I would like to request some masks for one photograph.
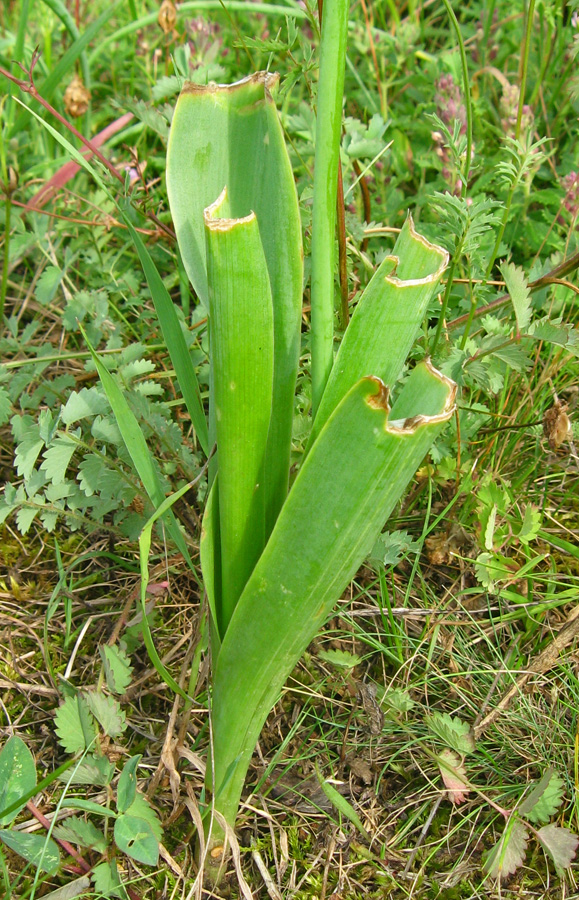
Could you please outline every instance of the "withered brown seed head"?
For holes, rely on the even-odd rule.
[[[68,115],[74,118],[78,117],[86,113],[91,97],[90,92],[79,77],[75,75],[65,91],[64,98],[65,109]]]
[[[11,197],[17,190],[19,179],[18,173],[14,167],[9,166],[7,171],[8,179],[6,183],[0,181],[0,188],[7,197]]]
[[[177,21],[177,14],[175,6],[172,0],[163,0],[159,11],[158,20],[158,24],[166,35],[174,29]]]
[[[570,420],[566,412],[567,406],[556,401],[554,405],[546,411],[543,417],[543,434],[547,438],[550,448],[554,450],[558,449],[563,442],[568,438],[571,430],[571,425]]]

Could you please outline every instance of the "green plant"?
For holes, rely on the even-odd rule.
[[[383,261],[358,303],[321,398],[302,465],[287,497],[291,430],[299,338],[301,286],[301,242],[295,188],[273,99],[274,76],[259,73],[231,86],[185,85],[174,115],[168,150],[168,191],[181,254],[193,286],[209,310],[210,366],[209,435],[218,448],[215,462],[210,464],[210,492],[203,522],[201,561],[212,621],[211,646],[213,670],[211,701],[212,745],[206,786],[212,791],[211,816],[207,815],[209,863],[220,866],[224,832],[234,827],[240,795],[253,749],[264,721],[289,673],[374,543],[386,519],[424,455],[453,412],[455,387],[425,362],[412,369],[391,411],[387,386],[396,384],[433,292],[448,260],[447,253],[418,235],[409,217],[392,254]],[[316,191],[334,198],[332,167],[316,168]],[[325,244],[326,266],[331,259],[329,244]]]

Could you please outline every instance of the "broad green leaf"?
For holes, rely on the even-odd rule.
[[[381,707],[386,707],[386,711],[391,710],[401,713],[406,713],[413,709],[415,703],[407,690],[394,688],[387,690],[381,700]]]
[[[392,254],[384,259],[358,302],[339,349],[314,422],[308,447],[311,446],[331,413],[346,393],[365,375],[371,374],[382,379],[387,386],[392,386],[398,377],[424,317],[429,301],[448,262],[448,253],[418,234],[409,215],[398,238]]]
[[[117,818],[117,813],[113,810],[103,806],[93,801],[88,800],[84,800],[81,798],[65,798],[61,804],[62,808],[69,809],[76,809],[97,815],[103,816],[107,818]]]
[[[3,816],[3,811],[11,806],[25,796],[36,784],[36,773],[34,760],[30,751],[22,739],[17,736],[12,736],[5,743],[0,754],[0,825],[5,825],[14,820],[26,803],[26,798],[22,800],[21,805],[9,814]]]
[[[137,791],[131,806],[126,811],[128,815],[143,819],[148,822],[154,835],[160,842],[164,833],[161,824],[156,813],[144,795]]]
[[[43,835],[12,831],[0,830],[0,840],[9,848],[42,871],[53,874],[57,871],[60,865],[60,855],[58,846],[55,842]]]
[[[557,870],[560,871],[570,867],[575,857],[577,848],[579,844],[579,838],[573,834],[566,828],[558,826],[554,824],[549,824],[541,828],[537,833],[540,842],[553,861]]]
[[[539,824],[548,823],[563,801],[564,789],[564,780],[550,767],[541,779],[534,787],[518,808],[520,815],[532,822]]]
[[[36,298],[41,305],[46,306],[51,302],[54,297],[63,277],[63,272],[55,266],[47,266],[37,281],[35,290]]]
[[[416,366],[394,408],[389,412],[386,387],[376,378],[364,378],[350,390],[327,422],[299,472],[268,543],[253,572],[238,603],[226,633],[215,667],[212,712],[216,807],[232,824],[249,761],[264,721],[291,670],[324,621],[374,543],[387,518],[431,444],[453,412],[455,387],[426,364]]]
[[[547,317],[538,321],[533,321],[529,327],[528,332],[531,336],[537,340],[546,341],[563,347],[575,357],[579,357],[579,329],[569,324],[554,323]]]
[[[65,840],[78,845],[84,848],[93,849],[100,853],[105,853],[107,848],[107,842],[104,834],[91,822],[77,817],[67,818],[65,823],[55,826],[53,833],[55,837],[61,840]]]
[[[55,713],[55,728],[59,741],[67,753],[75,755],[93,747],[97,736],[97,730],[86,701],[78,695],[73,697],[68,697]]]
[[[32,523],[39,512],[38,508],[31,506],[23,506],[17,511],[16,518],[16,523],[19,530],[22,535],[25,535],[28,531]]]
[[[159,850],[158,842],[149,822],[141,818],[126,814],[118,817],[115,822],[114,831],[115,842],[120,850],[136,861],[153,866],[157,865]]]
[[[27,482],[30,478],[38,457],[44,445],[43,439],[34,434],[18,443],[15,454],[15,464],[18,475]]]
[[[468,724],[457,717],[452,718],[449,714],[434,713],[426,717],[425,722],[430,732],[450,747],[462,755],[466,755],[473,752],[475,748],[475,743]]]
[[[260,72],[232,85],[200,85],[186,83],[177,103],[170,131],[167,161],[167,186],[170,205],[185,269],[198,296],[208,305],[208,287],[203,213],[227,187],[232,218],[246,217],[253,211],[257,219],[271,286],[274,328],[274,385],[272,403],[273,412],[266,462],[266,514],[269,533],[287,493],[294,396],[299,353],[303,268],[300,213],[292,169],[285,145],[282,127],[270,91],[277,85],[277,76]]]
[[[526,276],[522,268],[514,265],[513,263],[504,263],[498,267],[505,281],[506,287],[512,301],[515,313],[517,324],[517,329],[519,333],[524,332],[530,322],[531,316],[531,296]]]
[[[126,651],[116,645],[100,645],[99,650],[104,668],[105,676],[109,690],[117,694],[124,694],[131,681],[132,673],[133,669]]]
[[[101,726],[105,734],[114,739],[119,738],[126,728],[126,719],[125,714],[117,700],[98,691],[88,691],[84,696],[88,705],[90,710]]]
[[[264,468],[271,414],[274,353],[273,314],[270,284],[256,216],[252,214],[242,219],[226,219],[227,200],[225,191],[205,215],[209,288],[212,421],[214,421],[218,451],[218,480],[221,556],[221,596],[217,605],[218,629],[223,637],[238,599],[265,545],[266,538]]]
[[[507,822],[503,835],[490,852],[484,866],[485,871],[495,878],[506,879],[511,875],[524,863],[528,839],[528,831],[520,820],[516,818]]]
[[[136,770],[143,755],[139,754],[130,758],[125,764],[119,778],[117,789],[117,808],[120,813],[125,813],[132,804],[136,796],[137,786]]]

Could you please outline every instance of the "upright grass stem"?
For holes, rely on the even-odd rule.
[[[462,180],[461,197],[466,198],[472,153],[472,141],[473,125],[472,106],[465,46],[458,21],[449,0],[442,0],[455,31],[460,52],[463,83],[463,91],[466,113],[467,141],[465,155],[464,169]],[[452,284],[455,269],[461,254],[463,241],[462,236],[457,242],[448,274],[446,287],[443,298],[441,311],[431,351],[431,356],[435,353],[440,337],[446,315]]]
[[[322,24],[316,132],[312,230],[311,323],[312,386],[312,408],[315,415],[333,364],[334,308],[334,271],[337,186],[343,92],[344,88],[348,0],[326,0]]]
[[[455,31],[459,48],[463,81],[463,90],[466,113],[467,141],[461,196],[465,197],[467,191],[472,152],[472,133],[473,129],[472,114],[472,109],[466,52],[464,43],[458,21],[449,0],[442,0],[446,9],[452,25]]]
[[[5,229],[3,255],[2,274],[0,288],[0,329],[4,320],[4,312],[7,289],[9,262],[10,233],[11,223],[11,211],[12,203],[10,194],[6,194],[5,201]]]

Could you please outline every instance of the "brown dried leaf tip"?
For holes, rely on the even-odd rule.
[[[177,20],[177,12],[174,3],[170,0],[163,0],[158,15],[158,24],[165,34],[169,34],[175,27]]]
[[[543,420],[543,434],[547,438],[549,445],[552,450],[557,450],[564,441],[570,436],[571,430],[571,425],[570,420],[566,412],[567,408],[567,404],[562,404],[557,399],[553,406],[544,413]]]
[[[64,104],[66,112],[69,116],[76,118],[86,113],[91,97],[90,91],[86,87],[81,79],[76,74],[64,92]]]

